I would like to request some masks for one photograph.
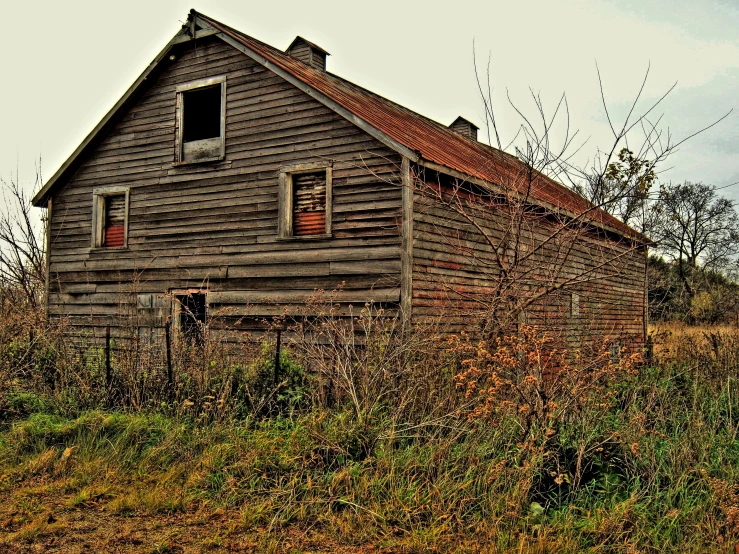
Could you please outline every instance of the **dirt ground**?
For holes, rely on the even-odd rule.
[[[404,551],[377,545],[342,545],[312,529],[287,529],[245,528],[239,513],[215,509],[201,508],[191,513],[145,515],[112,513],[106,506],[110,499],[94,499],[74,505],[75,495],[53,490],[49,485],[30,486],[26,482],[22,488],[5,489],[0,492],[0,553],[128,553],[253,552],[298,553],[387,553]]]

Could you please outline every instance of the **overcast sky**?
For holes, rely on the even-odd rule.
[[[474,76],[473,38],[481,66],[491,55],[491,77],[503,141],[514,137],[518,123],[505,95],[509,95],[528,114],[533,114],[528,87],[539,94],[551,110],[564,91],[569,101],[571,125],[586,140],[579,163],[611,142],[598,87],[596,61],[601,69],[608,103],[615,115],[622,115],[638,90],[648,65],[652,65],[643,103],[646,107],[677,81],[677,87],[654,115],[664,114],[663,126],[677,140],[721,117],[733,107],[734,112],[718,126],[685,144],[663,167],[662,180],[701,181],[723,187],[739,181],[739,0],[585,0],[512,2],[471,0],[435,1],[376,0],[372,2],[319,1],[248,2],[244,0],[155,1],[129,0],[125,2],[84,1],[42,2],[27,0],[4,5],[5,24],[0,35],[0,69],[3,79],[0,107],[0,177],[7,179],[19,169],[21,181],[32,182],[35,161],[41,158],[44,179],[50,177],[177,31],[191,7],[282,50],[299,34],[330,51],[329,70],[447,125],[460,114],[483,127],[484,115]],[[739,201],[739,185],[724,190]]]

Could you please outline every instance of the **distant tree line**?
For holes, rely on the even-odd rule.
[[[652,241],[648,263],[648,292],[651,321],[679,320],[689,323],[739,322],[739,284],[737,277],[739,250],[739,219],[733,202],[720,194],[716,187],[702,183],[685,182],[656,185],[657,180],[653,165],[624,147],[606,170],[574,187],[579,193],[642,233]]]

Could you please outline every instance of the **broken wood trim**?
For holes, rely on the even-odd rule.
[[[188,82],[176,86],[176,92],[178,93],[204,87],[226,82],[226,75],[221,75],[219,76],[211,77]]]
[[[45,265],[44,300],[44,314],[46,319],[48,319],[49,313],[49,302],[50,280],[50,257],[52,241],[52,209],[53,199],[49,198],[47,205],[45,237],[45,245],[46,249],[45,254]]]
[[[173,39],[169,44],[173,45],[185,43],[190,41],[207,37],[216,34],[218,31],[214,29],[203,29],[196,31],[195,36],[193,37],[186,33],[180,34]]]
[[[401,282],[400,305],[401,315],[404,323],[409,324],[411,320],[413,291],[412,284],[413,260],[413,185],[409,158],[403,157],[401,164],[402,206],[401,253]]]

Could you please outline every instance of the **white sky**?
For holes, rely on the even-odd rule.
[[[686,144],[663,167],[662,179],[701,181],[723,187],[739,179],[739,0],[605,0],[493,1],[473,0],[435,1],[377,0],[370,2],[284,0],[280,2],[248,2],[244,0],[129,0],[125,2],[74,0],[53,3],[28,0],[4,5],[5,24],[0,35],[0,72],[3,84],[0,94],[0,177],[7,179],[19,169],[21,181],[32,183],[35,163],[41,156],[44,178],[49,178],[170,39],[192,7],[282,50],[299,34],[330,51],[329,70],[447,125],[460,114],[483,127],[484,117],[474,76],[472,46],[474,38],[481,66],[490,52],[492,81],[503,139],[514,137],[518,123],[506,101],[506,92],[532,116],[528,87],[541,94],[547,106],[553,107],[564,91],[569,101],[572,127],[589,140],[583,151],[589,155],[611,143],[601,103],[595,64],[601,68],[610,107],[620,115],[638,90],[649,62],[652,68],[643,105],[658,97],[676,80],[679,85],[660,109],[665,126],[678,139],[714,121],[732,108],[736,110],[720,125]],[[725,193],[739,201],[739,185],[725,189]]]

